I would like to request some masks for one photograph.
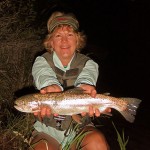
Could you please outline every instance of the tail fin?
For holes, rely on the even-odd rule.
[[[123,111],[119,112],[125,117],[126,120],[132,123],[134,122],[137,108],[138,108],[140,103],[141,103],[141,100],[136,98],[121,98],[128,102],[127,109]]]

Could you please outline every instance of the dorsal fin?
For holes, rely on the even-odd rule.
[[[84,90],[83,89],[79,87],[74,87],[76,88],[69,89],[64,92],[66,93],[79,94],[83,94],[84,92]]]

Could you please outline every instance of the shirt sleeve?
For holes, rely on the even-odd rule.
[[[77,79],[78,80],[76,80],[74,85],[77,86],[84,83],[84,84],[88,84],[96,86],[97,78],[98,80],[99,70],[98,71],[99,67],[97,63],[92,60],[88,60],[85,65],[85,66],[82,71],[79,75]]]
[[[42,89],[44,87],[54,84],[56,84],[61,87],[62,91],[63,89],[63,88],[59,82],[54,71],[53,70],[47,62],[44,57],[40,56],[38,56],[35,61],[32,68],[32,74],[34,82],[35,85],[38,90]]]

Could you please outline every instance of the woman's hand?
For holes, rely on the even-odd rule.
[[[83,88],[84,93],[86,93],[93,97],[94,99],[96,96],[97,92],[94,86],[86,84],[82,84],[79,86],[82,90]]]
[[[61,92],[62,91],[61,87],[55,84],[48,86],[41,89],[40,92],[42,94],[44,94],[54,92]]]
[[[90,95],[91,97],[95,98],[97,93],[97,92],[94,86],[86,84],[81,84],[80,87],[81,88],[85,91],[83,92],[86,93]],[[99,117],[101,113],[100,113],[99,109],[95,108],[94,110],[93,106],[89,106],[89,113],[88,111],[89,116],[91,117],[95,115],[97,117]],[[110,113],[111,111],[111,110],[109,107],[106,111],[106,113]],[[87,114],[86,112],[82,112],[81,115],[84,116]]]
[[[50,108],[46,106],[43,106],[39,109],[42,111],[38,112],[34,112],[34,115],[38,117],[40,119],[46,116],[50,116],[52,113]],[[63,90],[57,85],[51,85],[49,86],[48,86],[44,88],[43,87],[40,91],[41,94],[44,94],[54,92],[60,92]],[[59,114],[54,114],[54,116],[57,116]]]

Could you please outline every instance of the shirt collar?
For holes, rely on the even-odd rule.
[[[70,65],[75,55],[76,54],[74,54],[67,67],[65,69],[61,62],[59,58],[55,52],[54,50],[53,55],[53,61],[55,65],[55,66],[64,71],[65,71],[70,69]]]

